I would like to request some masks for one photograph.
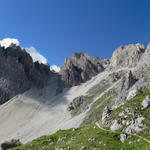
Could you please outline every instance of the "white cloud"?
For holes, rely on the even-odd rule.
[[[60,67],[56,66],[57,65],[52,65],[50,68],[50,70],[57,72],[61,71],[60,70]]]
[[[47,63],[47,59],[43,56],[32,46],[28,48],[25,48],[26,50],[31,56],[34,62],[36,61],[40,61],[38,62],[45,64]]]
[[[18,39],[10,38],[5,38],[2,40],[0,40],[0,44],[1,46],[6,48],[10,46],[12,44],[16,44],[17,46],[21,43],[19,43]]]
[[[38,62],[45,64],[47,63],[47,59],[42,55],[32,46],[31,47],[25,48],[28,53],[29,53],[32,58],[34,62],[36,61],[40,61]],[[0,46],[7,48],[8,47],[12,44],[16,44],[17,46],[21,44],[20,43],[18,39],[12,38],[5,38],[1,40],[0,41]],[[55,72],[59,72],[60,70],[60,68],[58,66],[54,65],[50,67],[52,68],[51,69],[55,71]]]

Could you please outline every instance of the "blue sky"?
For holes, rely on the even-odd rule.
[[[120,45],[125,45],[131,43],[136,43],[138,42],[142,43],[146,46],[150,39],[150,0],[1,0],[0,7],[0,39],[7,38],[16,38],[19,40],[22,47],[28,47],[32,46],[36,48],[42,55],[46,57],[50,65],[55,64],[61,66],[63,63],[66,56],[71,56],[75,52],[88,52],[92,56],[99,56],[105,58],[110,58],[114,50]]]

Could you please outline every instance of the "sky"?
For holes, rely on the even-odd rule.
[[[25,48],[34,55],[37,51],[39,57],[44,61],[47,61],[51,65],[55,65],[60,66],[64,63],[65,58],[70,56],[76,52],[87,52],[91,56],[98,56],[104,58],[111,58],[112,54],[116,48],[121,45],[125,45],[133,43],[142,43],[146,46],[150,40],[150,0],[0,0],[0,40],[7,38],[12,38],[17,40],[21,46]]]

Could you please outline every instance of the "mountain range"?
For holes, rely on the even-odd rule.
[[[0,132],[0,141],[2,149],[7,145],[13,145],[10,141],[13,139],[18,139],[24,144],[13,149],[16,150],[47,150],[51,149],[58,150],[67,150],[71,149],[78,150],[93,150],[97,149],[108,150],[150,150],[150,43],[145,49],[143,44],[137,43],[118,47],[112,55],[111,59],[105,59],[98,57],[92,57],[85,53],[75,53],[69,58],[65,58],[65,61],[61,68],[60,72],[51,71],[49,65],[37,62],[33,62],[32,58],[26,51],[19,46],[12,44],[8,48],[0,47]]]

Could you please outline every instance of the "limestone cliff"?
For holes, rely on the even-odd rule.
[[[66,58],[65,62],[62,67],[60,73],[62,76],[62,81],[63,79],[65,83],[70,86],[74,86],[79,84],[88,80],[93,76],[94,76],[99,73],[105,70],[105,69],[109,64],[109,60],[107,59],[102,59],[98,57],[93,57],[95,58],[90,57],[87,53],[74,53],[70,58]]]
[[[50,72],[49,67],[48,65],[40,64],[37,62],[34,63],[31,57],[26,51],[15,45],[11,45],[11,46],[5,49],[4,47],[0,47],[0,104],[4,103],[5,102],[16,95],[17,94],[21,93],[29,89],[32,85],[38,87],[38,88],[42,88],[46,83],[51,73]]]

